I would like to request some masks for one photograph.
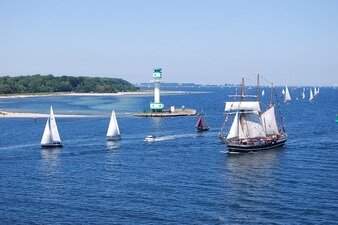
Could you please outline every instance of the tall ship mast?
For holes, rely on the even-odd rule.
[[[287,140],[287,136],[282,125],[277,122],[275,111],[275,106],[273,102],[273,97],[274,89],[272,84],[271,87],[271,94],[269,106],[267,108],[264,112],[261,109],[261,103],[259,99],[258,92],[256,96],[252,95],[246,95],[245,92],[244,78],[242,78],[242,91],[238,101],[230,101],[225,104],[226,119],[219,135],[219,138],[227,145],[229,153],[243,153],[271,149],[284,146],[284,145]],[[223,133],[223,128],[225,128],[230,117],[233,117],[232,123],[227,133]],[[248,97],[256,97],[255,101],[247,101]],[[259,74],[257,80],[257,90],[259,90]]]

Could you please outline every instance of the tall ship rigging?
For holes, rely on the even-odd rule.
[[[229,153],[242,153],[260,151],[284,146],[284,145],[287,140],[287,136],[281,119],[279,124],[277,121],[275,111],[275,105],[273,102],[273,97],[274,89],[272,84],[271,87],[270,102],[264,113],[261,109],[261,103],[259,99],[259,74],[257,77],[257,95],[246,95],[245,92],[244,78],[242,78],[242,88],[241,95],[234,97],[239,97],[239,101],[232,101],[226,102],[225,107],[226,117],[223,126],[219,135],[219,138],[227,145]],[[234,117],[230,128],[226,134],[222,130],[225,128],[230,117]],[[246,99],[251,97],[255,97],[256,101],[249,101]]]

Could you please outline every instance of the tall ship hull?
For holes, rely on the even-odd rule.
[[[223,142],[227,145],[228,151],[230,153],[247,153],[261,151],[284,147],[285,144],[287,140],[286,134],[285,136],[282,136],[275,139],[270,139],[252,140],[248,140],[248,142],[238,141],[230,141],[225,138],[227,137],[220,137]]]

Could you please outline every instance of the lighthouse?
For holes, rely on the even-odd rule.
[[[161,70],[163,70],[160,68],[157,68],[153,69],[154,87],[154,101],[150,103],[150,108],[152,112],[162,112],[162,111],[164,108],[164,104],[160,102],[160,79],[162,78],[162,74]]]

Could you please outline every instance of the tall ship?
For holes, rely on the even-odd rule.
[[[287,139],[287,135],[284,128],[282,119],[278,124],[275,112],[275,105],[273,101],[273,97],[274,89],[272,84],[271,87],[270,102],[264,113],[261,109],[261,103],[259,99],[259,74],[257,80],[257,95],[246,95],[245,93],[244,78],[242,78],[242,88],[241,95],[236,95],[233,97],[240,98],[236,101],[232,101],[226,102],[225,107],[226,117],[223,126],[219,135],[219,138],[227,145],[229,153],[243,153],[252,152],[271,149],[284,146]],[[227,133],[223,132],[227,125],[230,118],[233,118],[232,123]],[[253,101],[247,100],[249,98],[257,98]]]

